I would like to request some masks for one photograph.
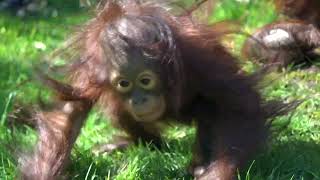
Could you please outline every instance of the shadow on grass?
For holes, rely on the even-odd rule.
[[[147,148],[142,146],[133,146],[123,152],[116,152],[112,154],[103,156],[93,156],[90,151],[83,152],[77,150],[74,154],[73,159],[68,171],[69,175],[75,179],[82,179],[85,177],[95,177],[98,179],[103,179],[108,176],[111,179],[182,179],[186,180],[193,179],[187,172],[186,168],[191,159],[191,150],[193,139],[193,135],[180,139],[169,139],[167,142],[169,148],[161,151],[151,151]],[[257,155],[253,164],[249,171],[246,170],[250,165],[240,173],[241,179],[251,180],[278,180],[299,179],[320,179],[320,145],[313,142],[297,141],[299,140],[282,143],[278,143]]]
[[[92,153],[90,148],[86,149],[80,146],[76,146],[73,151],[70,165],[67,170],[66,174],[72,179],[109,179],[127,180],[136,179],[174,179],[189,180],[193,179],[187,172],[186,168],[191,160],[192,145],[194,141],[194,133],[186,133],[184,137],[167,138],[165,142],[167,147],[162,150],[149,150],[153,147],[146,147],[141,145],[133,146],[122,152],[115,152],[108,155],[96,156]],[[320,144],[313,141],[304,141],[290,137],[288,141],[284,142],[274,142],[269,148],[262,150],[260,154],[256,156],[251,168],[249,168],[251,163],[249,162],[247,167],[240,173],[241,179],[250,180],[282,180],[295,179],[299,180],[304,179],[309,180],[316,179],[320,179]],[[10,155],[10,150],[3,150],[0,143],[0,153]],[[175,129],[175,131],[181,131],[181,129]],[[184,131],[188,132],[187,127]],[[13,143],[17,145],[22,143]],[[11,157],[8,160],[13,161]],[[9,164],[4,165],[9,167]]]
[[[186,168],[191,160],[192,145],[194,141],[194,134],[188,132],[186,136],[179,138],[168,138],[165,142],[167,147],[162,150],[149,150],[153,147],[146,147],[142,145],[133,146],[122,152],[118,151],[111,154],[95,156],[90,149],[86,149],[80,146],[76,146],[73,151],[71,161],[66,172],[67,176],[71,179],[109,179],[127,180],[136,179],[160,179],[189,180],[193,179],[187,172]],[[316,179],[320,179],[320,145],[312,141],[290,140],[285,142],[275,142],[269,148],[262,150],[260,154],[256,156],[251,168],[249,168],[251,163],[249,162],[247,167],[240,173],[241,179],[250,180],[282,180],[295,179],[299,180],[304,179],[309,180]],[[0,145],[0,155],[5,157],[9,163],[5,163],[2,168],[10,169],[9,173],[12,175],[16,163],[10,150],[5,148],[2,144],[12,144],[12,138],[0,138],[4,140]],[[18,137],[26,134],[19,131]],[[14,144],[23,144],[19,142]]]
[[[140,144],[137,146],[132,146],[122,152],[116,152],[106,155],[102,155],[96,156],[92,154],[91,150],[83,151],[76,147],[73,152],[72,161],[67,172],[70,178],[75,179],[84,179],[84,177],[94,177],[98,179],[104,179],[108,177],[111,179],[124,179],[128,180],[133,179],[180,179],[189,180],[193,179],[187,172],[187,167],[191,159],[191,149],[193,140],[193,136],[188,136],[179,140],[173,139],[166,140],[166,146],[162,150],[158,150],[153,147],[147,147]]]
[[[273,144],[272,147],[258,155],[255,161],[252,165],[252,168],[247,167],[251,172],[245,171],[241,172],[242,179],[246,179],[246,175],[249,179],[260,180],[276,180],[301,179],[320,179],[320,145],[315,142],[309,142],[297,140],[291,140],[287,142],[277,143]]]

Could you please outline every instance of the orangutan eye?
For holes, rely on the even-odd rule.
[[[129,92],[132,88],[132,84],[129,80],[123,79],[119,79],[116,84],[116,89],[120,92],[124,93]]]
[[[145,72],[140,74],[140,76],[139,76],[137,84],[144,89],[149,90],[153,89],[153,87],[154,89],[157,83],[157,79],[155,74],[151,72],[147,71]]]
[[[119,84],[122,88],[126,88],[130,86],[130,82],[125,80],[121,80],[119,83]]]
[[[146,78],[144,78],[140,80],[141,84],[147,86],[150,84],[151,80],[152,79]]]

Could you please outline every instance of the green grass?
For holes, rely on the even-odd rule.
[[[55,48],[60,46],[62,42],[72,31],[72,26],[85,21],[88,17],[86,11],[77,9],[77,5],[71,3],[77,1],[67,1],[62,5],[62,1],[55,1],[50,1],[52,7],[59,7],[58,17],[32,17],[21,19],[4,12],[0,12],[0,111],[1,115],[0,122],[0,179],[14,179],[17,172],[17,163],[16,156],[20,153],[16,149],[29,149],[31,144],[35,141],[36,137],[33,131],[26,127],[15,127],[8,128],[7,114],[12,108],[12,102],[18,99],[25,102],[34,102],[41,88],[37,83],[32,82],[22,83],[32,77],[32,65],[45,57]],[[288,72],[284,71],[276,82],[266,88],[263,92],[268,99],[277,98],[282,98],[290,100],[297,98],[306,100],[291,117],[291,124],[282,132],[274,138],[262,152],[255,157],[253,162],[249,163],[247,170],[240,173],[240,179],[265,180],[273,180],[302,179],[307,180],[320,179],[320,73],[300,70]],[[98,113],[92,112],[80,136],[72,153],[72,160],[67,172],[73,179],[104,179],[131,180],[142,179],[193,179],[186,173],[186,167],[191,159],[191,149],[194,138],[194,129],[186,127],[172,127],[165,134],[168,149],[163,151],[152,151],[147,147],[139,146],[130,148],[123,152],[116,152],[110,155],[95,156],[92,152],[92,148],[97,144],[108,142],[113,134],[118,132]],[[226,19],[234,19],[242,23],[245,31],[250,32],[264,24],[271,22],[277,18],[270,3],[263,1],[253,1],[247,4],[229,0],[221,2],[210,18],[210,22]],[[236,36],[233,42],[234,46],[233,52],[237,55],[244,39],[242,36]],[[250,63],[246,60],[245,67],[251,67]],[[284,116],[283,120],[289,118]]]

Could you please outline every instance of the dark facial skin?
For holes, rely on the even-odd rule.
[[[153,71],[151,67],[143,62],[147,60],[137,61],[133,66],[136,68],[130,68],[126,65],[119,66],[119,68],[112,71],[110,75],[110,81],[112,85],[121,95],[125,104],[125,106],[128,111],[133,116],[135,120],[147,122],[151,121],[155,121],[161,118],[162,115],[165,111],[166,106],[164,97],[160,91],[161,87],[160,80],[159,76]]]
[[[127,110],[133,117],[136,121],[149,122],[159,120],[166,110],[166,104],[164,96],[162,92],[163,87],[161,83],[161,79],[159,73],[159,60],[157,56],[140,48],[133,47],[121,37],[114,37],[113,33],[116,31],[121,35],[129,38],[134,41],[139,39],[141,44],[136,44],[138,45],[151,44],[158,39],[153,33],[148,32],[148,28],[144,31],[130,31],[130,26],[137,26],[131,22],[133,21],[125,18],[115,23],[115,28],[112,27],[106,30],[104,36],[108,36],[104,39],[110,39],[111,36],[111,43],[104,42],[105,51],[109,50],[118,52],[111,62],[113,68],[109,75],[110,79],[109,80],[113,87],[120,95],[125,103],[125,106]],[[137,20],[133,22],[145,27],[149,26],[143,22]],[[148,37],[148,41],[144,41],[144,37]],[[114,44],[116,48],[112,48]]]

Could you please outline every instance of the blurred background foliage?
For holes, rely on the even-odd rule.
[[[47,100],[50,94],[46,89],[34,80],[33,66],[44,60],[57,48],[62,47],[63,41],[71,36],[75,29],[94,16],[97,1],[75,0],[46,0],[24,0],[23,6],[9,7],[3,4],[11,0],[0,0],[0,37],[0,139],[0,179],[14,179],[17,173],[17,157],[22,151],[30,150],[31,146],[35,142],[36,136],[32,128],[14,123],[10,120],[10,114],[14,109],[15,104],[26,104],[30,106],[37,103],[38,95]],[[306,100],[291,117],[291,125],[270,142],[270,146],[257,156],[247,170],[239,174],[239,179],[259,179],[263,180],[284,179],[320,179],[320,150],[319,146],[320,134],[320,74],[315,72],[302,70],[292,71],[283,70],[276,81],[263,91],[267,99],[276,98],[283,98],[289,100],[297,98]],[[72,160],[67,172],[71,179],[116,179],[120,180],[141,179],[192,179],[187,173],[185,169],[191,158],[191,149],[194,137],[194,129],[185,127],[171,127],[166,134],[168,149],[164,152],[152,151],[142,146],[130,148],[124,152],[119,152],[106,156],[95,156],[91,150],[96,144],[107,142],[116,131],[105,120],[100,114],[94,111],[90,116],[80,136],[72,153]],[[195,18],[203,22],[213,23],[225,20],[231,20],[241,25],[241,31],[249,33],[265,24],[275,21],[278,17],[270,0],[210,0],[193,13]],[[243,41],[248,37],[238,34],[228,39],[226,45],[233,54],[239,57],[239,61],[247,71],[252,71],[255,67],[250,61],[240,58],[239,54]],[[181,7],[190,8],[195,1],[191,0],[182,0],[175,2]],[[27,10],[27,6],[33,3],[39,3],[39,9]],[[289,117],[283,117],[284,122]]]

